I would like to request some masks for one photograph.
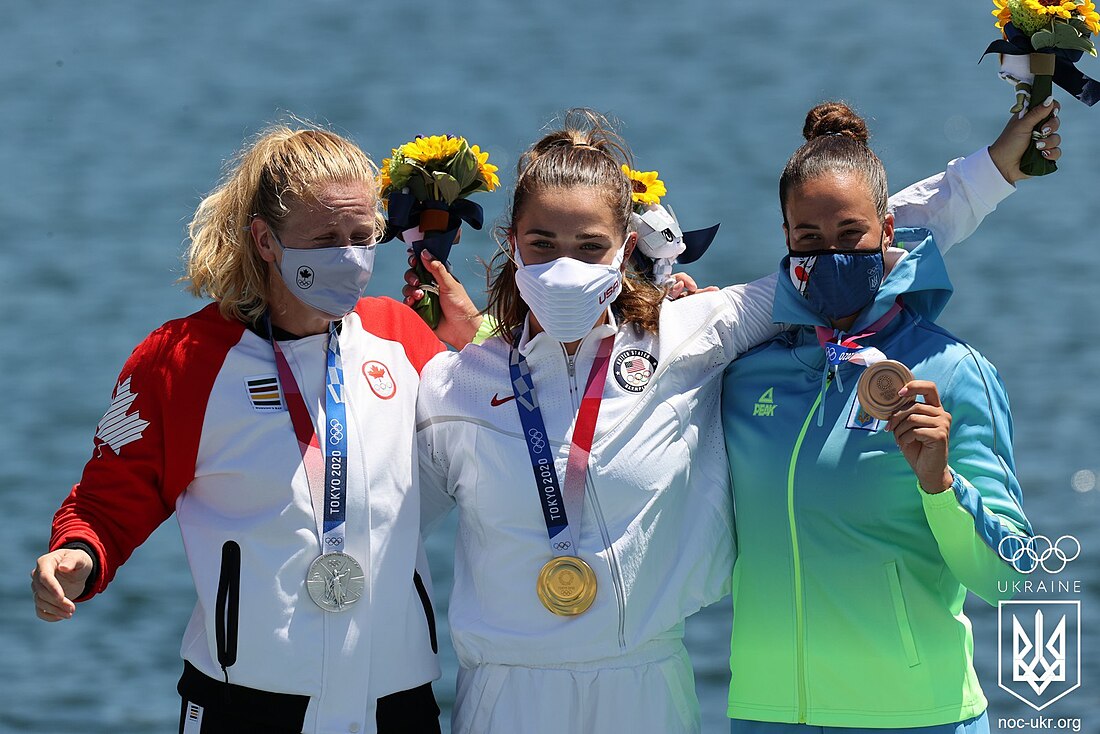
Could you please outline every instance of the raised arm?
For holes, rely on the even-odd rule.
[[[1030,145],[1041,145],[1045,156],[1056,161],[1060,156],[1059,120],[1057,116],[1058,103],[1052,101],[1049,107],[1037,107],[1022,118],[1012,117],[993,144],[966,157],[952,160],[945,171],[911,185],[892,196],[889,203],[897,227],[914,227],[931,229],[942,252],[970,236],[999,203],[1015,190],[1015,182],[1028,177],[1020,171],[1019,160]],[[1056,115],[1047,122],[1050,133],[1045,140],[1032,140],[1032,128],[1052,113]]]

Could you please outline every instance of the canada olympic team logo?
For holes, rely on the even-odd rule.
[[[372,360],[365,362],[362,366],[362,372],[372,392],[380,399],[387,400],[393,398],[396,393],[396,383],[390,371],[386,365],[377,361]]]

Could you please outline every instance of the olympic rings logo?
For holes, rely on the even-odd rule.
[[[545,449],[546,445],[543,434],[538,430],[533,428],[528,430],[528,434],[531,448],[535,453],[540,453]]]
[[[1072,535],[1063,535],[1053,542],[1043,534],[1027,538],[1016,535],[1008,535],[1001,540],[998,546],[998,554],[1005,561],[1011,563],[1018,572],[1028,575],[1041,567],[1047,574],[1057,574],[1064,570],[1068,563],[1077,559],[1081,551],[1081,543]],[[1060,564],[1054,567],[1048,567],[1047,561],[1053,557]],[[1026,567],[1021,567],[1020,560],[1027,559]]]
[[[554,548],[557,550],[568,550],[571,546],[571,542],[567,541],[562,542],[554,543]]]
[[[328,544],[332,546],[339,546],[343,544],[343,539],[339,538],[326,538],[325,541]]]
[[[344,439],[344,432],[342,424],[337,419],[331,419],[329,425],[330,443],[336,444]]]

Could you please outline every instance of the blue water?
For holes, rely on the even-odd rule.
[[[504,174],[556,110],[586,104],[619,116],[642,169],[659,169],[681,220],[689,229],[723,221],[721,241],[693,273],[707,284],[743,281],[772,270],[782,250],[775,190],[779,169],[798,142],[804,111],[822,98],[848,98],[868,117],[895,188],[940,169],[945,161],[989,143],[1001,127],[1011,92],[977,56],[994,35],[989,8],[981,1],[774,3],[515,2],[475,0],[459,3],[136,3],[40,1],[7,13],[0,31],[0,238],[0,342],[4,346],[0,398],[5,406],[0,465],[7,572],[0,577],[0,732],[174,732],[179,639],[194,599],[175,524],[165,524],[138,550],[106,594],[87,605],[68,623],[49,625],[34,619],[25,576],[47,541],[50,518],[90,453],[92,436],[127,353],[152,327],[200,307],[177,286],[186,221],[241,141],[284,111],[319,120],[352,137],[379,159],[414,133],[460,132],[489,151]],[[1027,183],[948,261],[959,290],[942,320],[996,362],[1013,398],[1019,473],[1037,531],[1081,538],[1084,553],[1059,578],[1081,580],[1084,607],[1083,687],[1042,712],[1044,716],[1083,718],[1082,731],[1100,732],[1099,537],[1094,528],[1100,497],[1088,479],[1100,470],[1097,428],[1096,202],[1099,112],[1069,101],[1063,113],[1066,156],[1062,171],[1048,180]],[[697,615],[687,626],[707,732],[723,732],[729,617],[728,600]],[[980,603],[972,605],[978,660],[994,718],[1037,714],[997,688],[997,613]],[[492,255],[489,238],[468,231],[455,255],[456,272],[477,292],[483,282],[478,259]],[[398,295],[403,268],[401,251],[381,255],[372,293]],[[449,585],[452,529],[430,541],[441,607]],[[452,700],[455,662],[445,643],[445,675],[436,688],[446,706]],[[501,214],[507,196],[481,196],[490,219]]]

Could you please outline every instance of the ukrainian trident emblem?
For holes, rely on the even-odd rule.
[[[1042,710],[1080,686],[1080,601],[1037,602],[1025,601],[1006,601],[999,603],[1000,658],[998,683],[1000,687],[1038,711]]]

